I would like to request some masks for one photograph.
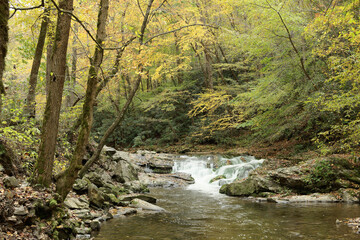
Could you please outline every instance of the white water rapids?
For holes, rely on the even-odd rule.
[[[198,157],[180,156],[180,160],[176,160],[173,168],[173,172],[182,172],[190,174],[195,179],[195,183],[188,186],[188,189],[195,190],[203,192],[214,195],[219,193],[219,190],[222,185],[233,182],[236,179],[241,179],[246,178],[251,171],[258,167],[263,163],[264,159],[258,160],[251,156],[241,156],[232,158],[214,157]],[[218,176],[222,176],[222,179],[217,180],[210,183],[211,180]]]

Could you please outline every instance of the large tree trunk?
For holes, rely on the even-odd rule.
[[[44,15],[44,16],[41,23],[40,31],[33,61],[30,75],[29,84],[29,90],[28,92],[26,105],[24,111],[26,115],[30,118],[35,118],[36,110],[36,105],[35,100],[36,94],[36,90],[38,74],[41,62],[46,36],[49,19],[49,10],[45,8]]]
[[[2,105],[2,100],[1,98],[4,93],[5,95],[5,90],[3,82],[3,73],[5,69],[5,59],[7,51],[8,35],[8,29],[9,9],[9,4],[8,0],[0,0],[0,113],[1,115]]]
[[[71,15],[59,11],[58,14],[57,24],[54,42],[51,56],[49,69],[50,71],[50,79],[48,88],[48,92],[45,109],[41,137],[41,143],[39,149],[39,155],[35,166],[34,179],[35,182],[45,186],[49,186],[51,182],[57,134],[58,134],[59,119],[65,78],[66,64],[66,56],[68,44],[71,20]],[[72,11],[73,5],[73,0],[61,0],[59,3],[59,8],[65,11]]]
[[[78,173],[82,166],[81,164],[88,142],[93,120],[93,108],[96,95],[98,79],[97,75],[103,58],[103,49],[96,45],[94,56],[89,69],[86,93],[81,119],[80,131],[74,152],[69,166],[61,177],[57,179],[56,190],[64,200],[71,189],[78,175]],[[98,26],[96,38],[97,41],[101,46],[105,40],[106,34],[105,30],[109,6],[109,0],[100,0],[100,6],[97,26]]]

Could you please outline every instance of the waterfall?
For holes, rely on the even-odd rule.
[[[231,183],[236,179],[241,179],[246,178],[251,171],[258,167],[263,163],[264,159],[257,160],[252,156],[242,156],[231,158],[227,158],[216,156],[205,157],[185,156],[181,156],[174,162],[173,172],[182,172],[190,174],[194,178],[195,182],[194,184],[188,186],[188,189],[195,190],[208,193],[217,194],[220,188],[223,184]]]

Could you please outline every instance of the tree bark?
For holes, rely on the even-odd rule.
[[[204,68],[205,72],[205,87],[211,90],[213,89],[213,84],[212,67],[212,59],[210,55],[209,51],[205,45],[202,46],[204,46],[205,64]]]
[[[41,137],[41,141],[39,149],[39,155],[36,163],[34,175],[34,181],[37,183],[47,187],[51,183],[56,141],[58,130],[61,105],[65,78],[66,64],[66,56],[68,44],[71,20],[71,15],[59,11],[58,14],[56,32],[51,56],[49,69],[50,71],[50,79],[43,122]],[[62,0],[58,3],[61,10],[71,12],[73,7],[73,0]]]
[[[36,94],[36,90],[38,74],[41,62],[46,36],[49,19],[49,11],[50,10],[46,9],[44,11],[44,15],[42,19],[38,41],[36,46],[35,53],[32,65],[29,82],[29,89],[27,97],[26,105],[24,111],[28,118],[35,118],[36,110],[36,105],[35,100]]]
[[[9,1],[7,0],[0,0],[0,113],[1,115],[2,105],[2,100],[1,98],[4,93],[5,96],[5,88],[3,82],[3,73],[5,69],[5,58],[7,53],[8,33],[8,29],[9,9]]]
[[[96,46],[93,58],[89,69],[87,85],[86,94],[81,117],[81,123],[79,135],[73,155],[69,166],[61,177],[57,179],[56,188],[57,193],[62,197],[63,201],[72,188],[72,186],[78,176],[78,173],[82,166],[81,164],[88,142],[92,125],[93,117],[93,108],[96,94],[98,79],[97,75],[102,62],[104,50],[98,46]],[[109,0],[101,0],[100,2],[97,27],[98,26],[96,38],[97,42],[102,46],[106,36],[106,25],[108,14],[109,4]]]
[[[76,94],[75,90],[76,84],[76,80],[77,74],[76,76],[77,66],[77,58],[78,54],[77,50],[77,40],[76,36],[74,36],[72,44],[72,60],[71,67],[70,80],[68,84],[69,88],[68,90],[68,94],[66,100],[66,107],[72,107],[76,100]],[[74,35],[76,35],[78,30],[78,26],[75,22],[73,29]]]

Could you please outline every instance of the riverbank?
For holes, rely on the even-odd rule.
[[[24,175],[10,176],[4,173],[4,168],[0,167],[0,239],[91,239],[91,234],[99,230],[102,223],[113,218],[128,216],[134,214],[139,214],[166,211],[156,205],[156,199],[148,195],[148,186],[161,186],[165,187],[176,186],[183,186],[194,182],[190,175],[182,174],[171,174],[173,162],[169,155],[152,152],[140,151],[135,154],[117,151],[112,148],[105,147],[99,160],[82,179],[76,179],[73,189],[62,204],[57,196],[54,185],[47,189],[36,186],[31,186]]]

